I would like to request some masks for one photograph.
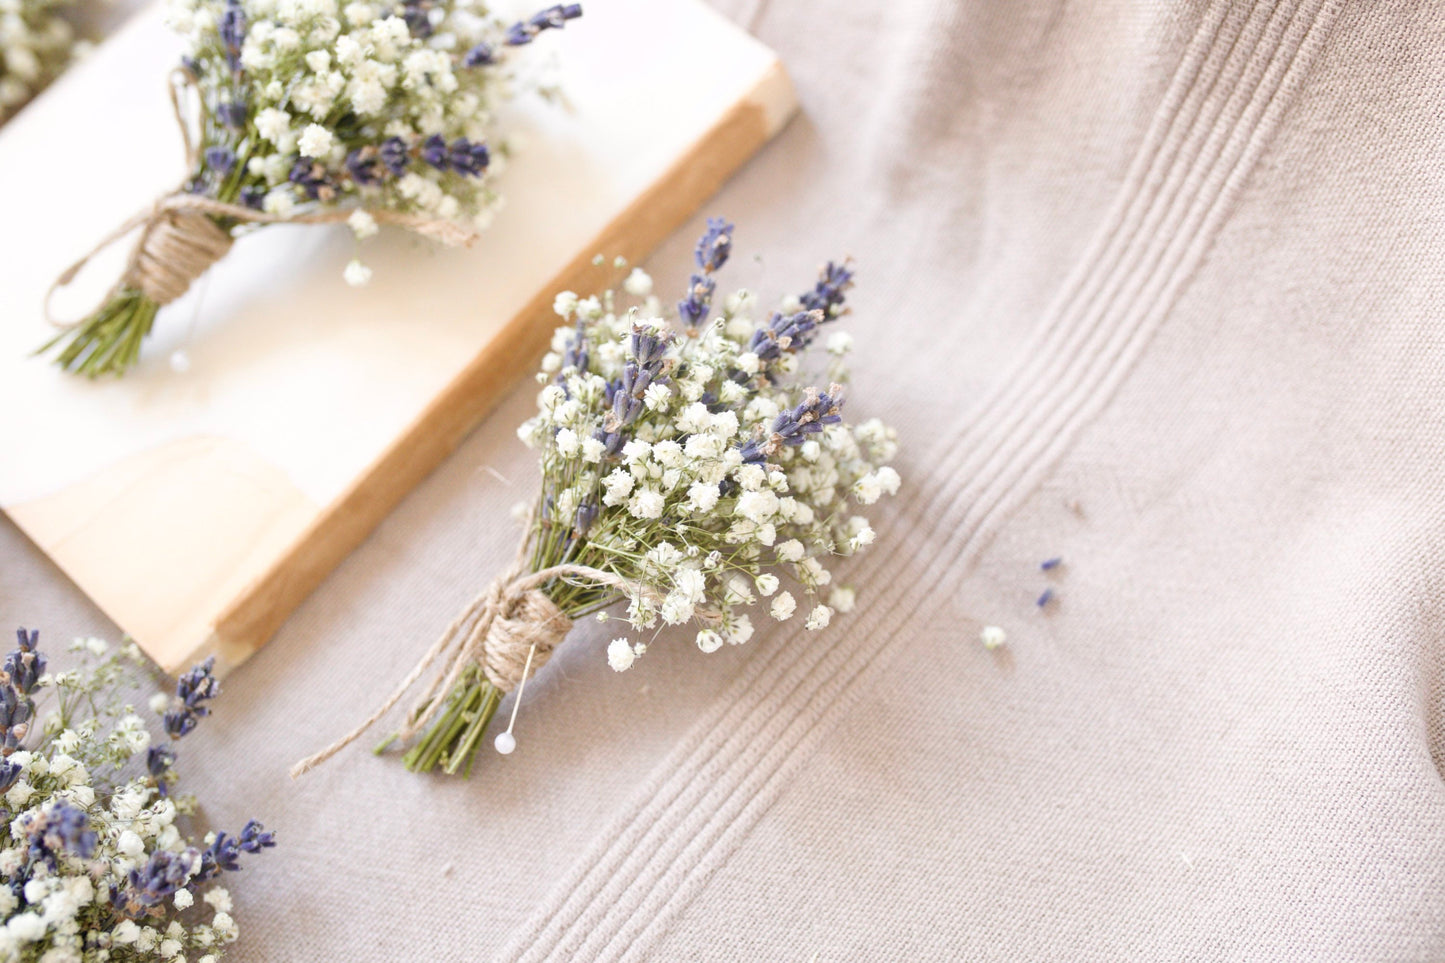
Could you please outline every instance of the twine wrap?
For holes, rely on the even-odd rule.
[[[346,221],[357,210],[366,210],[379,225],[397,226],[452,246],[471,243],[478,236],[474,230],[445,219],[400,212],[384,208],[339,208],[284,215],[272,214],[194,194],[179,189],[158,199],[149,209],[134,215],[58,276],[46,294],[43,309],[47,322],[62,330],[78,326],[85,320],[59,321],[52,314],[50,304],[57,290],[70,284],[89,261],[99,253],[139,228],[140,232],[121,275],[95,310],[128,288],[137,290],[161,307],[183,296],[193,282],[231,250],[234,226],[280,223],[313,224],[337,224]],[[173,111],[183,139],[188,169],[195,170],[199,163],[199,154],[181,103],[183,92],[196,88],[197,80],[182,68],[172,73],[170,91]],[[234,222],[232,227],[221,226],[221,220]]]
[[[516,561],[508,572],[495,580],[460,613],[381,706],[354,730],[325,749],[295,764],[289,771],[293,779],[308,772],[356,740],[398,704],[415,683],[434,665],[440,664],[395,736],[403,741],[413,738],[432,721],[469,667],[477,664],[492,685],[505,694],[520,685],[530,653],[533,676],[550,658],[572,627],[573,622],[541,589],[552,580],[580,579],[618,589],[629,595],[656,599],[656,591],[607,571],[586,566],[565,564],[528,574],[523,568],[526,546],[525,540]]]
[[[476,627],[469,636],[461,654],[468,660],[479,664],[488,680],[501,692],[511,692],[521,683],[530,652],[534,672],[546,664],[555,648],[563,641],[573,623],[551,599],[535,588],[518,593],[498,582],[494,582],[492,604],[493,613],[486,625],[485,635],[479,636]]]
[[[233,243],[233,237],[208,216],[193,211],[162,209],[146,226],[136,249],[136,255],[122,278],[122,283],[135,287],[158,305],[164,306],[181,297],[206,270],[229,252]]]

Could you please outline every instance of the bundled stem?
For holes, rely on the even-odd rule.
[[[440,766],[445,773],[454,775],[465,766],[464,776],[469,776],[474,759],[482,738],[502,700],[503,693],[485,677],[478,667],[468,667],[461,682],[453,689],[440,716],[419,741],[402,757],[406,768],[414,772],[428,772]]]
[[[137,362],[143,341],[152,329],[160,305],[135,288],[126,287],[75,326],[64,329],[41,347],[37,353],[44,353],[63,345],[54,360],[62,369],[91,378],[122,374]]]

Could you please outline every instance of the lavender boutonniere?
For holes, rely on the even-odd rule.
[[[841,315],[854,275],[849,263],[828,263],[812,288],[756,321],[754,296],[741,290],[718,302],[715,275],[731,253],[733,225],[712,219],[696,250],[696,269],[671,321],[665,320],[646,274],[635,270],[619,291],[582,299],[568,292],[558,296],[555,311],[565,319],[542,366],[538,414],[523,425],[519,436],[540,455],[541,484],[515,562],[463,611],[389,700],[357,732],[292,769],[298,775],[346,745],[397,703],[428,670],[433,674],[396,738],[414,741],[404,759],[411,770],[467,771],[501,700],[542,666],[580,618],[612,619],[614,606],[624,606],[628,634],[611,641],[606,656],[613,670],[626,671],[643,654],[660,626],[693,624],[695,644],[704,653],[749,641],[758,618],[802,621],[805,631],[817,632],[854,605],[854,590],[835,584],[829,565],[872,544],[875,530],[860,510],[898,489],[894,433],[875,418],[852,425],[844,419],[845,358],[852,340],[842,332],[827,333],[825,362],[809,365],[806,354]],[[503,754],[515,748],[511,724],[495,741]]]
[[[64,12],[74,0],[0,0],[0,122],[4,121],[60,74],[68,64],[83,48]]]
[[[242,857],[275,846],[274,836],[253,819],[236,835],[209,833],[199,840],[188,838],[182,827],[197,812],[195,799],[175,793],[175,743],[194,729],[220,691],[209,661],[181,677],[172,694],[158,693],[150,701],[168,739],[160,745],[127,699],[140,682],[144,658],[132,644],[114,652],[100,639],[79,640],[71,647],[81,665],[72,671],[49,673],[35,632],[22,631],[0,674],[0,801],[0,959],[20,961],[186,959],[214,963],[237,935],[230,894],[219,884],[222,877],[240,869]]]
[[[508,54],[581,15],[580,4],[557,4],[511,26],[492,16],[478,0],[388,0],[171,0],[168,21],[186,40],[187,52],[171,81],[191,173],[180,187],[103,239],[98,248],[59,277],[56,287],[67,285],[95,252],[136,230],[140,234],[122,276],[98,308],[47,343],[62,368],[90,376],[121,374],[133,365],[161,307],[181,296],[195,279],[228,252],[237,231],[273,223],[347,223],[361,240],[389,223],[450,243],[464,243],[489,222],[500,200],[488,174],[498,168],[504,145],[489,145],[496,110],[514,87]],[[344,271],[348,283],[365,284],[371,271],[355,260]]]

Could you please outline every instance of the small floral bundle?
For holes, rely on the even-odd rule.
[[[4,121],[62,72],[78,51],[74,30],[61,13],[73,0],[0,0],[0,122]]]
[[[558,329],[542,367],[538,414],[520,427],[520,438],[539,453],[542,483],[516,562],[462,613],[389,701],[365,725],[375,721],[435,662],[443,665],[397,736],[405,739],[426,731],[404,757],[409,769],[457,772],[470,764],[499,701],[545,662],[576,621],[625,602],[627,624],[648,639],[660,625],[696,625],[695,643],[704,654],[751,638],[759,609],[780,623],[799,616],[808,631],[820,630],[855,605],[854,590],[834,584],[828,565],[873,543],[875,530],[859,509],[898,489],[895,434],[876,419],[848,425],[843,417],[844,358],[852,342],[844,332],[828,334],[823,389],[804,377],[807,350],[842,313],[854,273],[848,263],[828,263],[812,288],[756,321],[754,295],[738,290],[715,311],[715,274],[730,256],[733,225],[714,219],[696,249],[697,268],[671,322],[663,319],[648,276],[635,269],[617,292],[581,299],[569,292],[558,296],[554,308],[571,323]],[[647,642],[620,636],[606,650],[611,668],[625,671],[647,650]],[[325,759],[360,731],[292,770],[296,775]],[[510,728],[496,740],[504,754],[516,745]]]
[[[196,812],[196,800],[174,794],[176,756],[169,745],[153,745],[150,730],[124,698],[137,684],[144,658],[132,644],[115,653],[100,639],[78,640],[73,647],[83,666],[74,671],[49,675],[34,632],[19,631],[19,647],[9,655],[0,674],[0,788],[5,816],[0,836],[0,960],[51,963],[162,960],[214,963],[237,936],[230,894],[216,883],[223,874],[240,870],[240,857],[274,846],[274,836],[253,819],[237,836],[212,832],[199,842],[186,838],[179,823]],[[181,677],[172,695],[158,694],[149,701],[171,743],[190,733],[220,690],[209,661]],[[53,703],[37,728],[37,698],[50,689]]]
[[[501,202],[488,174],[500,168],[505,145],[488,146],[496,110],[515,87],[507,53],[582,15],[579,4],[557,4],[510,26],[492,16],[480,0],[357,0],[340,5],[337,0],[170,0],[169,21],[188,43],[172,89],[192,173],[182,187],[102,241],[101,248],[138,228],[142,231],[123,276],[96,311],[51,340],[61,367],[91,376],[122,373],[134,363],[160,307],[179,297],[199,275],[228,251],[237,230],[276,222],[349,224],[359,240],[375,234],[380,224],[394,224],[449,243],[465,243],[487,225]],[[371,271],[354,259],[344,272],[348,283],[365,284]],[[181,94],[194,90],[196,135],[182,113]],[[61,275],[57,285],[69,284],[88,257]]]

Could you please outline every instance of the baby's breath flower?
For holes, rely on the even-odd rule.
[[[510,145],[490,142],[498,107],[526,85],[519,81],[510,55],[545,29],[556,29],[581,15],[580,5],[562,3],[510,26],[472,0],[407,0],[339,5],[331,0],[172,0],[167,21],[183,40],[182,70],[197,92],[203,116],[186,121],[201,132],[194,165],[174,197],[202,197],[234,209],[208,214],[225,233],[248,225],[247,208],[283,218],[319,211],[343,220],[349,212],[376,212],[350,221],[359,240],[374,234],[380,213],[410,215],[408,222],[433,234],[459,238],[489,222],[501,203],[493,176]],[[161,304],[132,270],[98,310],[55,340],[60,365],[91,376],[122,372],[135,362],[140,341],[151,329]],[[50,66],[37,60],[29,24],[67,0],[2,0],[0,9],[0,119],[34,90]],[[365,283],[366,270],[354,261],[344,273],[349,284]],[[70,48],[68,32],[56,43],[57,50]],[[142,242],[136,253],[160,256]],[[17,19],[6,5],[22,10]]]
[[[344,279],[349,286],[358,287],[366,285],[372,277],[372,270],[358,260],[352,259],[347,265],[343,273]]]
[[[810,611],[805,621],[805,628],[809,630],[816,630],[826,627],[830,622],[834,611],[826,605],[818,604]]]
[[[0,123],[6,119],[60,74],[80,48],[64,9],[71,5],[71,0],[10,0],[0,6]]]
[[[750,641],[759,609],[780,623],[802,612],[805,629],[820,632],[855,605],[852,589],[828,589],[834,578],[824,561],[861,550],[875,539],[867,519],[849,514],[849,504],[874,501],[899,489],[899,475],[886,464],[897,446],[892,432],[876,420],[854,425],[845,422],[842,360],[823,358],[830,380],[819,386],[795,374],[808,369],[807,349],[843,311],[852,268],[832,262],[791,306],[755,322],[756,297],[744,291],[720,296],[716,274],[731,255],[733,228],[713,219],[694,253],[695,268],[671,322],[656,316],[650,278],[635,269],[623,283],[623,294],[650,299],[641,308],[625,306],[620,292],[584,297],[563,291],[552,305],[560,320],[542,365],[536,413],[517,434],[538,452],[542,479],[525,548],[531,571],[574,569],[538,587],[569,618],[576,620],[625,601],[627,621],[635,632],[692,623],[695,643],[702,653]],[[408,766],[424,770],[443,763],[450,772],[467,763],[458,732],[475,748],[490,710],[463,725],[436,722],[407,756]],[[495,706],[499,700],[481,690],[494,685],[478,671],[460,683],[449,704]],[[609,667],[625,672],[647,648],[617,637],[606,647]]]
[[[652,293],[653,285],[652,277],[640,268],[634,268],[623,283],[623,288],[627,293],[636,297],[646,297]]]
[[[634,650],[630,642],[625,638],[616,638],[609,643],[607,650],[607,656],[610,667],[616,671],[620,672],[624,671],[632,666],[636,657]]]
[[[22,631],[0,677],[0,782],[13,815],[0,845],[0,958],[47,961],[78,960],[77,947],[103,948],[94,959],[182,958],[187,951],[236,938],[235,921],[196,923],[177,915],[193,906],[197,895],[210,900],[215,877],[239,868],[239,856],[274,846],[273,837],[253,821],[237,836],[209,833],[201,844],[186,837],[177,817],[194,812],[194,803],[168,797],[174,753],[164,752],[166,764],[158,769],[152,763],[158,750],[151,748],[140,776],[126,762],[149,747],[152,735],[122,698],[138,679],[133,671],[141,658],[129,645],[114,653],[94,640],[79,640],[70,648],[84,664],[63,673],[47,674],[35,634]],[[166,732],[175,740],[190,732],[219,691],[208,664],[184,674],[164,706]],[[26,728],[34,713],[34,699],[54,688],[55,723],[38,736]],[[34,738],[33,749],[19,749],[19,741]]]

